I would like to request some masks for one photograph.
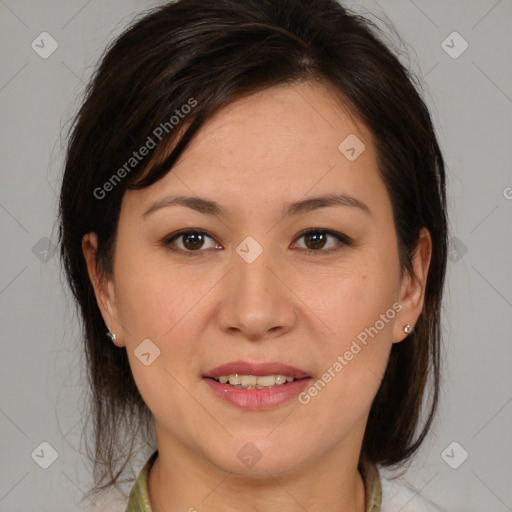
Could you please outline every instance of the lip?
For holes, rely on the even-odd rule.
[[[203,380],[217,397],[238,408],[252,411],[256,411],[272,409],[297,396],[303,391],[312,379],[306,372],[295,367],[278,362],[256,363],[241,360],[231,362],[215,367],[203,376]],[[259,376],[272,375],[282,375],[293,377],[294,381],[264,389],[256,389],[238,388],[228,384],[224,384],[212,379],[234,374]]]
[[[209,388],[217,397],[238,408],[250,411],[261,411],[275,408],[297,396],[308,386],[312,379],[310,378],[304,378],[266,389],[255,389],[239,388],[226,384],[222,384],[211,378],[205,377],[203,380]]]
[[[253,363],[246,361],[240,360],[227,363],[216,367],[204,374],[203,377],[216,378],[223,376],[236,374],[243,375],[263,376],[268,375],[283,375],[295,378],[296,379],[303,379],[309,377],[308,373],[300,369],[279,362]]]

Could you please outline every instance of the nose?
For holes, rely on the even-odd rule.
[[[264,251],[253,263],[248,263],[236,254],[234,256],[234,267],[226,277],[223,291],[217,310],[217,320],[219,328],[227,334],[236,335],[251,341],[256,341],[281,336],[291,330],[296,321],[296,309],[294,305],[294,294],[287,285],[287,280],[282,269],[270,257],[270,251]]]

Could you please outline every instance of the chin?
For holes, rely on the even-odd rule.
[[[276,476],[288,474],[306,462],[306,457],[303,450],[292,451],[281,443],[272,443],[268,440],[262,440],[234,442],[235,448],[227,448],[210,459],[213,464],[223,471],[230,472],[235,476],[256,479],[268,479],[269,475]],[[298,442],[293,444],[296,447],[304,445]],[[232,456],[226,456],[227,453],[232,453]]]

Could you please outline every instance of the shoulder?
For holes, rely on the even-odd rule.
[[[382,499],[381,512],[446,512],[445,510],[422,494],[420,489],[415,488],[404,476],[400,477],[394,478],[379,467],[379,472],[382,491]]]
[[[126,479],[121,483],[117,483],[115,487],[111,487],[105,492],[96,497],[90,499],[84,498],[81,503],[77,504],[74,509],[65,512],[126,512],[134,510],[151,510],[148,493],[147,482],[149,471],[158,456],[158,450],[154,450],[148,459],[141,462],[143,466],[136,477]]]

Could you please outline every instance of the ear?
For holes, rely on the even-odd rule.
[[[82,239],[82,248],[86,262],[90,280],[94,289],[96,300],[105,324],[112,332],[116,333],[116,340],[112,342],[119,347],[126,345],[120,334],[122,330],[120,325],[115,297],[115,290],[113,281],[109,279],[98,270],[97,263],[97,247],[98,241],[96,233],[91,232],[85,235]]]
[[[398,343],[409,335],[403,331],[405,325],[409,324],[414,328],[423,308],[425,291],[432,252],[432,243],[430,234],[427,228],[423,227],[420,231],[419,239],[414,254],[412,263],[413,269],[413,275],[404,272],[400,288],[400,296],[399,301],[402,307],[395,323],[393,335],[394,343]]]

